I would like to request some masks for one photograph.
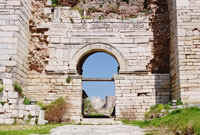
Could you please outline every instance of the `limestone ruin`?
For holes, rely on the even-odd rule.
[[[84,9],[68,7],[72,4],[67,2],[66,6],[52,6],[52,2],[45,0],[0,0],[0,78],[3,83],[3,98],[7,107],[0,105],[0,122],[9,119],[8,124],[12,124],[14,117],[9,115],[20,114],[20,111],[27,111],[18,107],[20,103],[16,101],[18,95],[14,92],[13,87],[14,82],[18,82],[24,91],[24,95],[34,101],[39,101],[48,103],[62,96],[66,97],[66,101],[71,104],[70,112],[64,116],[63,121],[70,119],[79,122],[82,118],[82,65],[88,56],[96,52],[105,52],[111,55],[118,61],[119,67],[119,72],[114,76],[116,99],[116,119],[128,117],[134,119],[144,119],[144,114],[152,105],[160,103],[167,103],[173,99],[177,100],[180,99],[185,103],[200,103],[200,45],[200,0],[144,0],[132,1],[130,8],[134,9],[131,15],[126,3],[120,3],[119,9],[113,11],[114,7],[110,7],[106,4],[97,9],[92,10],[83,4]],[[12,109],[13,105],[8,104],[13,101],[17,109]],[[13,110],[17,111],[15,114]]]

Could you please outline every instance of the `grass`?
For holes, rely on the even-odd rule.
[[[110,117],[103,114],[93,113],[91,113],[86,115],[83,117],[88,118],[108,118]]]
[[[175,134],[179,133],[180,134],[191,134],[200,135],[200,109],[196,107],[190,107],[192,108],[180,109],[176,110],[161,118],[156,118],[152,120],[146,121],[128,121],[124,120],[123,123],[131,125],[136,125],[142,127],[142,128],[146,127],[156,127],[156,128],[161,130],[166,129],[171,132]]]
[[[52,128],[56,128],[56,127],[65,125],[67,124],[48,124],[46,125],[37,126],[25,125],[0,125],[0,135],[22,135],[37,134],[48,134]]]

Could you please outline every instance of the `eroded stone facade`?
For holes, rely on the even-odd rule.
[[[119,66],[119,70],[118,74],[114,76],[116,103],[116,118],[144,119],[144,112],[148,110],[152,105],[160,103],[166,103],[170,101],[170,97],[177,99],[181,98],[184,102],[198,102],[198,85],[199,69],[198,65],[199,25],[198,13],[200,5],[200,1],[178,0],[174,1],[168,0],[168,8],[165,2],[161,3],[161,8],[155,9],[152,15],[146,16],[143,14],[139,15],[135,18],[123,20],[119,19],[83,19],[78,12],[67,7],[59,7],[53,8],[47,5],[45,1],[34,0],[33,2],[26,0],[9,0],[11,1],[2,0],[0,4],[4,6],[0,10],[4,11],[0,15],[0,39],[0,54],[2,54],[0,60],[0,76],[5,82],[8,78],[11,82],[18,81],[24,89],[24,94],[33,100],[41,101],[48,103],[61,96],[65,97],[66,101],[71,104],[63,120],[73,120],[80,121],[82,114],[81,110],[82,106],[82,65],[87,57],[96,52],[105,52],[113,56],[118,62]],[[168,66],[169,62],[167,58],[169,54],[168,45],[169,37],[162,38],[166,33],[171,33],[170,50],[170,68]],[[169,16],[167,10],[169,8],[171,30],[167,29],[164,18]],[[11,90],[12,84],[4,83],[5,87],[5,92]],[[162,55],[159,51],[163,52],[167,47],[166,55]],[[37,6],[41,10],[34,10]],[[162,12],[166,13],[161,17]],[[163,43],[164,47],[159,48]],[[166,72],[170,69],[171,73]],[[162,6],[165,6],[164,10]],[[164,70],[165,66],[167,70]]]
[[[200,1],[198,0],[193,1],[191,0],[177,0],[175,1],[169,1],[170,9],[169,8],[170,13],[171,35],[171,40],[170,47],[171,45],[170,65],[171,69],[170,73],[171,75],[172,97],[174,99],[181,98],[183,102],[188,103],[199,103],[199,97],[200,95],[199,86],[200,78],[199,80],[200,71],[199,64],[200,42],[199,44],[200,38],[200,33],[199,29],[200,25],[200,17],[199,19],[200,11]]]

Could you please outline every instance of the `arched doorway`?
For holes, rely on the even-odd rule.
[[[111,55],[107,53],[99,51],[86,55],[88,57],[82,57],[85,59],[81,59],[80,65],[76,66],[78,71],[82,76],[83,99],[82,113],[84,117],[89,118],[105,118],[114,117],[115,115],[115,109],[114,111],[116,98],[115,97],[115,92],[114,75],[118,74],[119,69],[119,65],[116,59]]]
[[[115,85],[116,81],[114,76],[116,73],[118,77],[121,73],[121,72],[126,71],[127,63],[124,57],[120,51],[111,45],[102,43],[103,44],[97,43],[92,43],[94,44],[89,44],[84,46],[74,53],[70,66],[70,69],[71,73],[76,73],[79,77],[80,75],[81,79],[82,89],[85,88],[84,83],[90,82],[103,83],[106,85],[108,85],[104,83],[112,83],[113,91],[114,94],[112,95],[116,95],[116,90]],[[116,62],[116,66],[114,66],[116,72],[110,76],[95,76],[88,76],[88,77],[84,75],[84,71],[83,66],[84,68],[84,63],[87,62],[87,59],[100,53],[103,53],[111,58]],[[83,90],[82,92],[82,97],[86,98],[87,96],[87,95]],[[82,106],[82,115],[83,117],[83,112],[84,106]],[[104,62],[105,58],[98,61]],[[107,98],[108,101],[112,100],[113,102],[113,99]],[[98,72],[95,72],[96,75],[98,75]],[[104,63],[100,64],[103,65],[104,65]],[[83,99],[82,102],[83,103],[84,103]],[[114,115],[115,113],[111,114]],[[112,65],[111,68],[113,68]],[[112,112],[114,109],[113,107],[113,109]],[[117,114],[117,109],[116,112]]]

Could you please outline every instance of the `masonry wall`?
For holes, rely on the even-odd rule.
[[[0,63],[1,75],[3,78],[6,89],[7,91],[12,85],[12,81],[18,81],[22,86],[25,86],[25,84],[27,76],[27,58],[28,54],[29,32],[29,26],[28,22],[31,15],[30,11],[31,5],[30,6],[30,1],[20,0],[14,0],[8,1],[4,0],[0,2],[2,6],[1,10],[0,19],[0,56],[1,54]],[[7,80],[11,80],[11,81],[7,81]]]
[[[80,121],[81,117],[82,97],[82,86],[81,77],[76,75],[70,75],[71,80],[68,83],[66,80],[69,76],[68,74],[62,74],[50,73],[48,74],[44,73],[40,74],[33,71],[34,72],[29,72],[28,79],[28,87],[26,87],[26,95],[35,101],[40,101],[47,104],[55,100],[60,97],[64,97],[67,103],[67,108],[66,113],[63,119],[63,121],[67,121],[71,120]]]
[[[169,99],[170,92],[169,89],[170,89],[169,76],[168,74],[129,74],[125,75],[121,75],[115,76],[115,82],[116,90],[115,88],[116,104],[116,114],[117,118],[138,119],[144,119],[144,113],[149,110],[149,109],[152,105],[159,104],[164,104],[168,103]]]
[[[27,84],[27,73],[28,67],[27,63],[28,51],[28,46],[30,37],[29,30],[29,20],[31,16],[31,1],[27,0],[1,0],[0,3],[0,79],[3,84],[3,91],[0,95],[0,124],[12,124],[16,123],[21,124],[27,124],[26,121],[30,121],[30,124],[35,124],[37,120],[41,124],[45,124],[44,117],[44,112],[40,110],[40,107],[36,105],[24,105],[24,99],[14,90],[13,85],[16,80],[23,89]],[[31,114],[32,118],[27,117]]]
[[[172,55],[172,59],[171,66],[174,67],[171,73],[173,80],[174,83],[173,88],[173,97],[176,99],[180,97],[185,103],[199,103],[199,98],[200,94],[199,87],[200,77],[199,79],[200,69],[199,71],[200,50],[199,45],[200,45],[199,41],[200,33],[199,29],[200,25],[200,17],[199,19],[200,11],[200,1],[198,0],[193,1],[187,0],[175,0],[177,1],[173,1],[171,9],[173,15],[171,15],[171,26],[174,30],[171,34],[171,39]]]
[[[81,120],[81,106],[82,102],[81,98],[82,94],[82,80],[80,70],[82,63],[90,54],[101,51],[105,52],[115,57],[120,66],[119,73],[115,79],[117,100],[116,103],[116,113],[118,118],[125,117],[124,113],[132,114],[138,119],[144,118],[144,112],[149,109],[151,105],[158,103],[167,103],[169,100],[169,78],[168,74],[148,74],[148,66],[150,62],[154,57],[152,50],[153,46],[153,34],[148,16],[140,16],[140,17],[127,20],[107,19],[102,20],[82,19],[77,11],[70,10],[70,9],[66,7],[64,8],[56,8],[52,15],[53,19],[47,23],[43,23],[38,26],[38,29],[48,29],[43,35],[47,35],[48,46],[47,44],[48,61],[41,72],[39,72],[33,69],[28,72],[28,85],[26,88],[26,94],[32,99],[41,101],[48,103],[61,96],[66,97],[66,101],[71,105],[71,107],[66,114],[64,120],[70,119],[75,120]],[[71,79],[70,83],[66,83],[66,79],[70,77]],[[126,108],[126,112],[121,111],[122,108]],[[44,10],[49,12],[49,7]],[[36,62],[35,67],[39,67]],[[130,118],[134,118],[131,115]]]

